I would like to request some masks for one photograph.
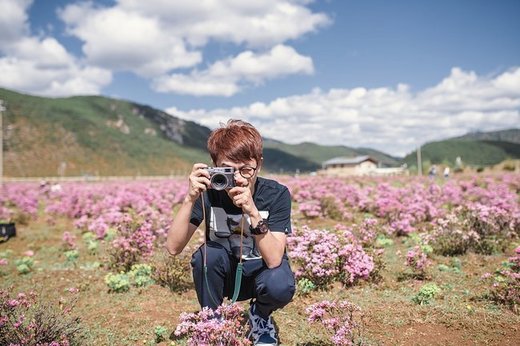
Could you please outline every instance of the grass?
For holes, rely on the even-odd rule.
[[[406,252],[411,243],[409,239],[393,238],[394,242],[386,247],[384,258],[386,266],[379,283],[364,282],[356,286],[347,288],[335,283],[329,290],[312,291],[308,296],[295,296],[294,301],[282,310],[274,312],[274,316],[283,345],[329,345],[327,330],[306,323],[305,307],[324,299],[346,299],[360,306],[363,316],[364,326],[361,337],[364,345],[429,345],[520,344],[520,317],[506,309],[482,298],[486,290],[480,278],[482,274],[494,271],[508,255],[481,256],[471,253],[457,257],[459,264],[453,257],[433,256],[433,264],[428,271],[429,280],[423,281],[410,279],[402,281],[396,279],[403,270]],[[79,288],[79,299],[74,310],[79,315],[88,331],[87,344],[104,345],[155,345],[155,327],[166,326],[169,335],[174,330],[182,312],[193,312],[199,309],[195,292],[192,288],[185,292],[178,294],[156,284],[142,288],[132,287],[127,293],[110,293],[103,279],[109,270],[105,268],[107,244],[101,244],[99,254],[89,254],[77,233],[80,256],[76,264],[67,264],[61,245],[61,238],[64,231],[73,231],[72,220],[60,218],[54,220],[55,224],[48,224],[43,212],[37,220],[18,227],[18,236],[0,245],[0,252],[13,251],[8,257],[10,264],[2,269],[0,288],[13,286],[16,292],[34,290],[42,296],[45,301],[56,302],[66,294],[69,287]],[[442,290],[428,305],[417,305],[411,300],[425,282],[436,283]],[[25,275],[18,274],[12,262],[28,250],[34,251],[34,271]],[[337,222],[331,220],[312,220],[312,228],[329,227]],[[183,345],[182,341],[166,340],[159,345]],[[460,270],[438,270],[438,264],[444,264],[448,269],[460,266]],[[102,265],[96,269],[94,262],[98,262]]]

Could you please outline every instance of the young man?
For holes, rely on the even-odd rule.
[[[241,256],[243,265],[243,272],[238,300],[251,299],[249,318],[254,345],[278,345],[278,340],[271,316],[272,312],[287,305],[293,297],[295,289],[294,275],[290,268],[285,250],[287,234],[291,233],[291,198],[287,188],[273,180],[257,177],[262,165],[262,137],[250,123],[238,120],[229,120],[227,125],[212,132],[208,140],[208,149],[214,166],[231,168],[235,186],[220,190],[212,188],[211,175],[206,164],[195,163],[189,178],[189,190],[175,218],[167,238],[167,249],[173,255],[180,254],[200,224],[205,221],[207,247],[202,246],[192,255],[193,276],[200,306],[214,309],[223,302],[224,297],[232,298],[234,292],[236,269]],[[203,273],[205,261],[207,266],[207,274]]]

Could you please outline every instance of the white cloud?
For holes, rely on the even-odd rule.
[[[252,122],[264,136],[290,143],[298,143],[306,141],[332,145],[341,144],[354,147],[370,147],[395,155],[404,155],[425,142],[461,135],[469,131],[480,130],[488,131],[506,128],[518,127],[520,120],[520,66],[493,77],[479,76],[473,72],[454,68],[449,75],[437,85],[414,94],[406,85],[399,85],[395,88],[377,88],[331,89],[327,91],[316,89],[307,94],[275,99],[269,103],[256,102],[246,107],[226,109],[182,111],[173,107],[165,110],[171,114],[206,125],[211,128],[218,126],[218,122],[233,118],[241,118]]]
[[[138,13],[151,17],[158,18],[162,21],[170,34],[183,38],[192,45],[203,46],[210,40],[215,40],[221,42],[231,42],[237,44],[245,44],[250,47],[270,47],[288,40],[298,38],[307,33],[315,31],[319,28],[329,24],[331,20],[323,13],[312,13],[306,6],[310,1],[273,0],[251,1],[232,0],[208,1],[176,0],[177,1],[156,0],[143,1],[137,0],[118,0],[118,7],[124,11]]]
[[[153,78],[153,86],[156,90],[184,94],[230,96],[241,90],[244,86],[259,84],[266,80],[289,74],[312,73],[312,59],[300,55],[292,48],[282,43],[302,36],[330,23],[330,19],[324,14],[311,12],[306,6],[307,1],[281,0],[249,1],[176,1],[154,0],[149,1],[119,0],[113,7],[99,7],[90,2],[71,4],[59,11],[60,18],[66,23],[68,32],[84,42],[82,48],[87,62],[107,69],[131,71],[147,78]],[[242,44],[250,48],[231,59],[213,62],[208,70],[193,69],[189,74],[174,72],[181,68],[194,68],[203,61],[202,50],[209,41],[234,44],[237,48]]]
[[[0,50],[0,86],[46,96],[64,96],[82,94],[99,94],[101,88],[111,82],[112,76],[110,71],[96,67],[86,65],[72,55],[54,37],[39,37],[31,36],[26,12],[33,1],[20,1],[0,0],[0,37],[3,41]]]
[[[64,67],[41,67],[36,60],[23,60],[12,57],[0,58],[0,85],[8,88],[25,91],[34,94],[45,96],[63,96],[93,94],[99,94],[101,86],[109,84],[112,77],[109,71],[95,67],[81,66],[74,64]]]
[[[27,16],[26,11],[30,6],[33,0],[0,0],[0,42],[2,42],[2,46],[15,42],[18,38],[22,37],[28,33],[29,29],[27,22]]]
[[[193,66],[202,61],[200,52],[191,52],[187,51],[183,40],[168,32],[156,17],[147,17],[139,13],[125,11],[117,7],[97,9],[91,3],[81,3],[68,6],[60,12],[60,16],[68,26],[68,31],[85,42],[83,49],[88,62],[114,70],[129,70],[146,77],[156,76],[177,68]]]
[[[265,54],[256,54],[251,51],[245,51],[235,57],[216,62],[204,71],[193,71],[190,75],[174,74],[155,79],[154,89],[161,92],[174,92],[182,94],[231,96],[237,93],[244,82],[250,82],[254,84],[260,84],[267,80],[285,75],[302,73],[313,74],[313,66],[312,59],[298,54],[293,48],[278,44]]]

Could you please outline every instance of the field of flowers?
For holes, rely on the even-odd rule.
[[[520,344],[520,174],[458,176],[448,179],[431,179],[423,177],[354,178],[340,179],[317,177],[275,177],[291,189],[293,201],[293,233],[288,240],[288,250],[297,279],[297,293],[292,303],[274,315],[283,345],[431,345]],[[202,232],[198,233],[179,257],[171,258],[164,250],[165,239],[177,207],[186,192],[186,178],[154,181],[89,182],[52,184],[32,183],[4,183],[0,197],[0,219],[2,223],[15,222],[17,236],[0,243],[0,345],[249,345],[245,320],[246,302],[222,306],[218,311],[200,310],[192,284],[190,264],[191,253],[202,243]]]

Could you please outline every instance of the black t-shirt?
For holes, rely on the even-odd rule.
[[[225,191],[210,190],[204,193],[205,209],[206,239],[220,244],[238,257],[240,252],[240,236],[242,227],[244,232],[242,258],[248,260],[261,258],[256,246],[254,239],[249,230],[250,220],[248,214],[242,219],[242,209],[235,206]],[[287,187],[273,180],[258,177],[255,186],[253,200],[262,218],[267,219],[270,231],[277,232],[291,233],[291,200],[290,193]],[[199,198],[193,207],[190,223],[199,226],[203,219],[201,199]]]

